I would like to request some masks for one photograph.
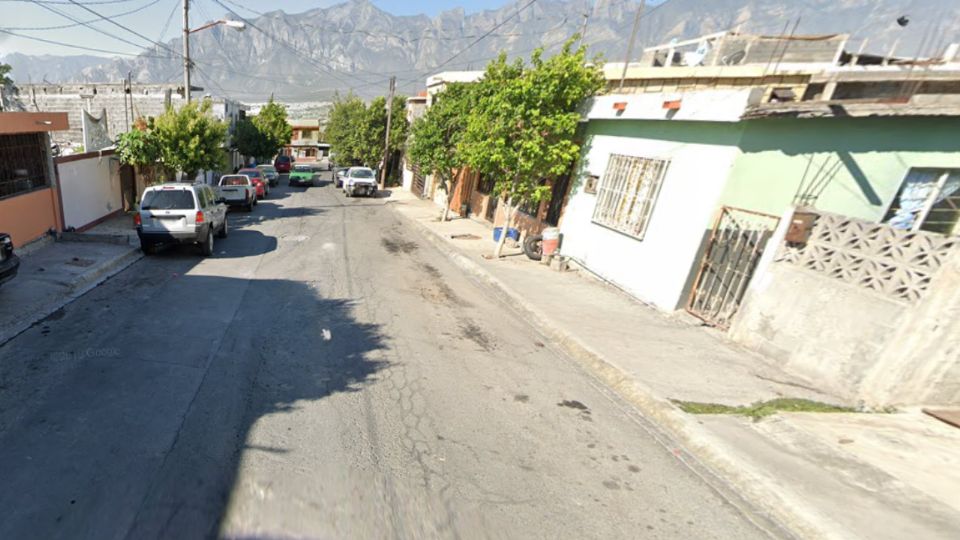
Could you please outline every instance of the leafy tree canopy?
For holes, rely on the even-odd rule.
[[[241,155],[255,157],[258,161],[264,161],[269,159],[277,153],[278,148],[273,140],[258,128],[251,118],[245,118],[237,123],[233,141]]]
[[[325,135],[337,157],[338,162],[345,165],[364,165],[376,167],[383,157],[387,113],[385,97],[375,98],[368,107],[358,96],[350,94],[345,97],[338,96],[334,102],[326,129]],[[389,149],[392,153],[402,148],[407,136],[408,124],[403,113],[406,97],[394,97]]]
[[[117,143],[121,161],[128,164],[143,166],[158,164],[169,170],[179,170],[191,177],[201,170],[214,170],[223,168],[225,156],[223,145],[226,139],[227,126],[210,115],[211,101],[186,103],[179,111],[170,107],[150,125],[138,119],[134,130],[120,136]]]
[[[504,54],[488,65],[484,77],[476,86],[476,101],[467,121],[467,128],[460,145],[467,162],[474,169],[493,175],[496,191],[515,204],[539,201],[549,196],[549,188],[540,180],[562,175],[578,156],[579,147],[573,140],[580,116],[577,110],[579,104],[602,88],[603,78],[598,61],[588,65],[584,46],[574,50],[572,38],[558,54],[544,61],[541,48],[532,54],[529,67],[519,60],[509,64]]]
[[[281,104],[274,101],[273,95],[267,104],[262,107],[258,115],[253,118],[252,122],[259,131],[264,139],[263,144],[267,145],[270,151],[255,157],[268,158],[278,153],[282,147],[290,142],[292,135],[292,128],[289,124],[285,107]]]

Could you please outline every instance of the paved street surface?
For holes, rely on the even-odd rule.
[[[600,385],[485,290],[465,277],[390,209],[389,199],[347,199],[334,187],[288,188],[284,183],[252,213],[232,212],[230,238],[216,242],[214,258],[200,259],[195,248],[173,248],[140,261],[0,349],[0,538],[308,537],[717,538],[766,538],[746,512],[717,492],[631,407]]]

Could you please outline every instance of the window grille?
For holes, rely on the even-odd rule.
[[[47,156],[46,139],[43,133],[0,135],[0,198],[8,197],[48,186],[47,168],[46,164]]]
[[[643,239],[669,163],[667,160],[612,154],[605,173],[597,192],[597,201],[592,219],[594,223],[610,228],[639,239]]]
[[[960,169],[912,169],[911,168],[883,221],[895,228],[903,230],[923,230],[947,235],[956,234],[960,215]]]

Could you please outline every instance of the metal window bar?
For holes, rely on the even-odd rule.
[[[616,154],[611,154],[603,180],[598,188],[597,202],[592,219],[596,223],[640,239],[644,238],[667,168],[668,160],[645,158]]]
[[[0,199],[46,187],[48,183],[45,137],[43,133],[4,135],[0,136]]]

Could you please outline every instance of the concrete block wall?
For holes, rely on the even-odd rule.
[[[920,256],[907,258],[926,266],[902,270],[901,252],[910,253],[909,248],[884,239],[885,245],[861,248],[863,262],[852,262],[858,257],[854,250],[835,249],[819,264],[798,264],[790,261],[789,248],[782,244],[779,250],[765,253],[730,329],[730,338],[780,363],[785,370],[809,381],[811,385],[854,403],[861,402],[870,406],[905,405],[955,405],[960,403],[960,243],[930,232],[934,247]],[[930,272],[918,297],[906,283],[895,282],[890,290],[878,285],[870,267],[884,269],[883,274],[893,276]],[[856,242],[859,246],[871,242],[868,234],[857,234]],[[849,273],[835,266],[839,257],[848,261]],[[872,223],[873,229],[884,227]]]

